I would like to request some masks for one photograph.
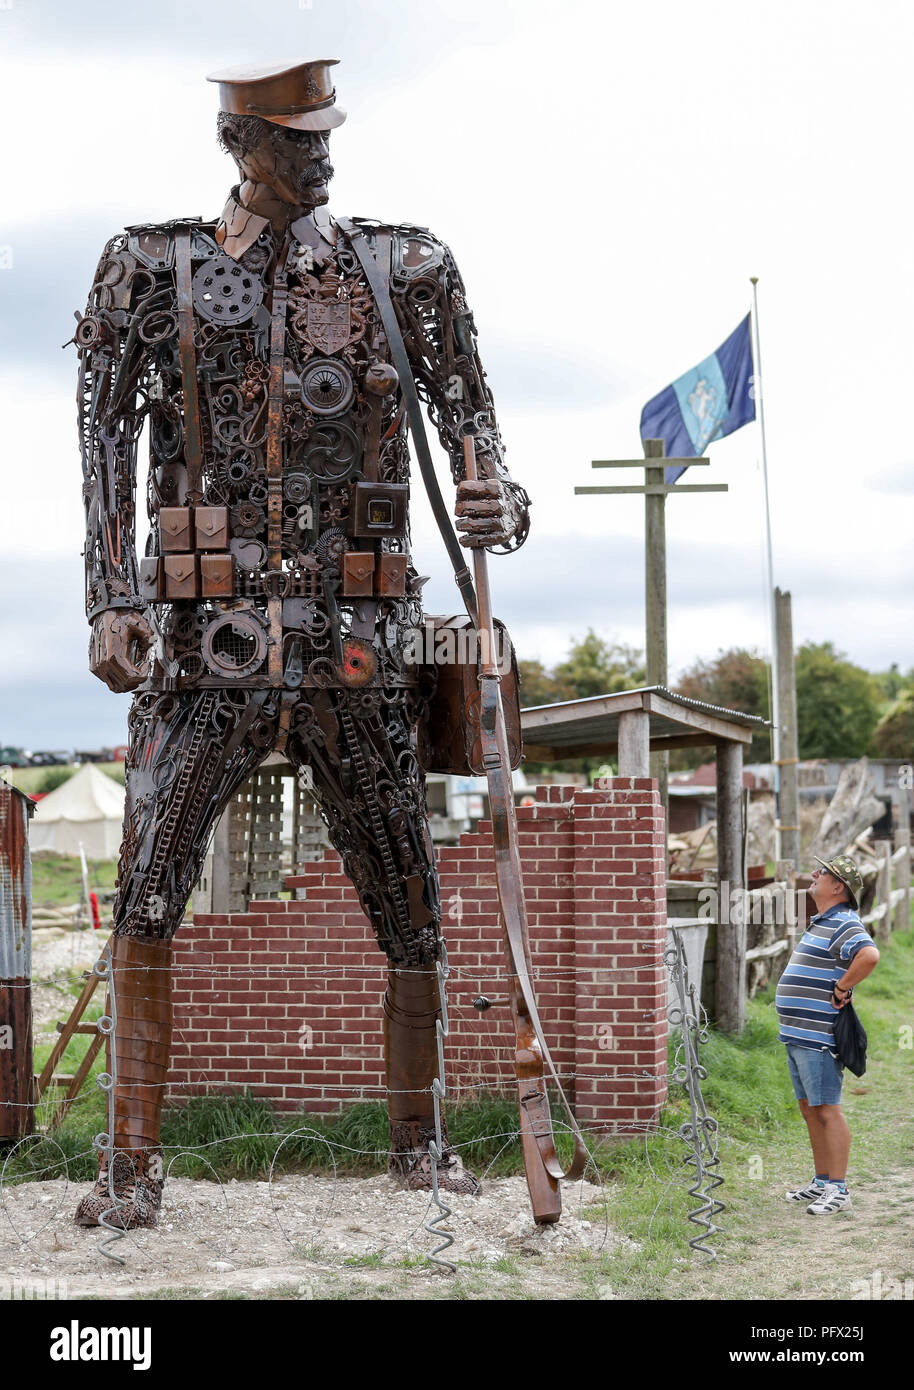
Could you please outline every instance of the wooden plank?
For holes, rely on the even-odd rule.
[[[718,890],[722,892],[722,885],[728,882],[731,898],[736,889],[743,889],[742,843],[743,821],[742,768],[743,760],[741,745],[721,740],[717,746],[717,802]],[[746,982],[745,958],[746,950],[746,921],[731,922],[718,924],[715,1013],[719,1027],[726,1032],[741,1033],[745,1022]]]
[[[89,974],[85,984],[68,1018],[64,1024],[59,1037],[55,1043],[45,1065],[37,1079],[36,1099],[40,1098],[49,1082],[71,1038],[74,1034],[85,1010],[101,980],[92,970]]]
[[[521,711],[521,725],[523,733],[563,725],[584,719],[588,720],[617,715],[624,711],[645,708],[645,695],[642,689],[603,696],[589,697],[585,699],[529,708]]]
[[[591,466],[598,468],[644,467],[646,463],[645,457],[638,459],[604,460],[593,460]],[[709,466],[711,461],[706,457],[688,459],[676,457],[665,458],[665,467],[694,466]]]
[[[618,752],[618,743],[615,739],[585,744],[545,744],[524,742],[523,752],[525,761],[552,762],[575,758],[610,757]],[[697,733],[663,737],[651,737],[650,748],[651,752],[693,747],[715,746],[717,740],[712,736],[704,733]]]
[[[681,705],[655,692],[645,692],[647,707],[650,711],[666,718],[672,722],[689,725],[706,732],[710,737],[710,741],[725,740],[741,744],[750,742],[755,731],[764,727],[764,723],[753,727],[734,723],[705,711]]]
[[[86,1053],[77,1071],[72,1078],[66,1095],[48,1121],[48,1128],[52,1130],[60,1125],[80,1092],[88,1076],[92,1066],[105,1040],[105,1036],[96,1029],[96,1037],[87,1049]],[[56,1078],[62,1082],[64,1078]]]
[[[574,493],[578,495],[635,494],[651,496],[662,496],[672,492],[681,493],[714,492],[728,492],[729,486],[725,484],[689,485],[689,484],[671,484],[619,485],[613,486],[595,485],[575,486]]]
[[[747,962],[758,959],[767,958],[781,953],[787,950],[790,945],[789,940],[785,938],[765,946],[753,948],[746,951],[745,958]]]

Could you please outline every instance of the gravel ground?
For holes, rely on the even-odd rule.
[[[390,1278],[392,1273],[415,1286],[416,1279],[439,1281],[440,1275],[421,1258],[440,1242],[422,1228],[433,1212],[427,1194],[402,1191],[386,1176],[363,1179],[284,1174],[273,1181],[230,1181],[223,1184],[172,1177],[167,1183],[159,1225],[154,1231],[131,1232],[109,1247],[126,1261],[118,1266],[100,1251],[101,1232],[74,1227],[71,1214],[85,1186],[69,1185],[63,1180],[6,1185],[0,1194],[0,1297],[12,1282],[61,1281],[64,1297],[134,1298],[182,1288],[203,1297],[229,1293],[318,1297],[335,1286],[351,1290],[354,1278]],[[452,1214],[445,1224],[455,1237],[447,1256],[482,1270],[494,1270],[513,1257],[548,1278],[562,1279],[562,1266],[572,1266],[584,1254],[637,1246],[610,1230],[610,1196],[588,1182],[565,1191],[565,1214],[558,1225],[538,1229],[532,1221],[524,1178],[490,1179],[479,1197],[451,1197]]]

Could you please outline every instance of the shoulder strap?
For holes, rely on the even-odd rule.
[[[431,456],[420,403],[407,353],[385,276],[374,255],[362,230],[355,227],[349,218],[336,218],[336,224],[345,234],[362,267],[376,301],[399,380],[419,466],[435,519],[454,569],[456,582],[473,622],[477,617],[476,596],[466,558],[450,519],[450,514],[442,495]]]
[[[195,355],[191,268],[191,229],[189,225],[179,225],[176,232],[176,278],[180,364],[184,403],[185,454],[189,500],[193,506],[202,500],[202,480],[203,470],[199,399]]]

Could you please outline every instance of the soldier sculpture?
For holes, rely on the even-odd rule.
[[[431,1186],[432,1084],[436,1074],[440,908],[416,729],[429,700],[427,671],[404,658],[406,635],[421,623],[421,580],[410,562],[406,388],[417,390],[452,462],[463,545],[511,551],[526,537],[528,497],[508,475],[461,278],[448,248],[421,227],[335,220],[326,213],[329,133],[344,120],[331,83],[332,59],[219,73],[219,140],[238,165],[239,181],[218,221],[183,220],[129,228],[106,244],[75,340],[80,356],[79,405],[87,530],[86,561],[91,670],[114,691],[136,691],[129,716],[126,812],[114,911],[113,965],[117,1017],[112,1052],[114,1126],[95,1187],[79,1204],[76,1220],[83,1225],[153,1226],[161,1199],[160,1117],[171,1044],[170,951],[216,818],[269,752],[281,749],[297,769],[309,768],[319,807],[389,966],[384,1014],[392,1173],[411,1187]],[[148,418],[150,461],[147,498],[151,529],[144,559],[135,554],[135,481],[139,435]],[[392,301],[415,387],[400,380],[378,296]],[[477,1183],[447,1147],[434,1174],[441,1188],[473,1193]],[[464,478],[463,439],[474,434],[480,480]],[[366,247],[383,292],[366,275]]]

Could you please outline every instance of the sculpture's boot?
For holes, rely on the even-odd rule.
[[[390,1132],[389,1173],[409,1189],[432,1190],[432,1160],[428,1144],[435,1139],[434,1106],[431,1087],[439,1069],[435,1023],[439,1015],[439,988],[434,965],[420,969],[390,969],[384,1008],[385,1046]],[[437,1165],[437,1182],[441,1190],[473,1195],[479,1194],[479,1183],[448,1144],[447,1131],[442,1117],[442,1156]]]
[[[80,1201],[75,1217],[77,1225],[98,1226],[103,1213],[106,1224],[125,1229],[155,1226],[163,1189],[163,1171],[160,1144],[161,1113],[170,1053],[172,1022],[171,985],[171,942],[146,937],[114,936],[111,948],[116,1026],[115,1035],[109,1046],[109,1071],[114,1076],[113,1185],[115,1200],[111,1195],[107,1153],[100,1153],[98,1179],[92,1192]]]

